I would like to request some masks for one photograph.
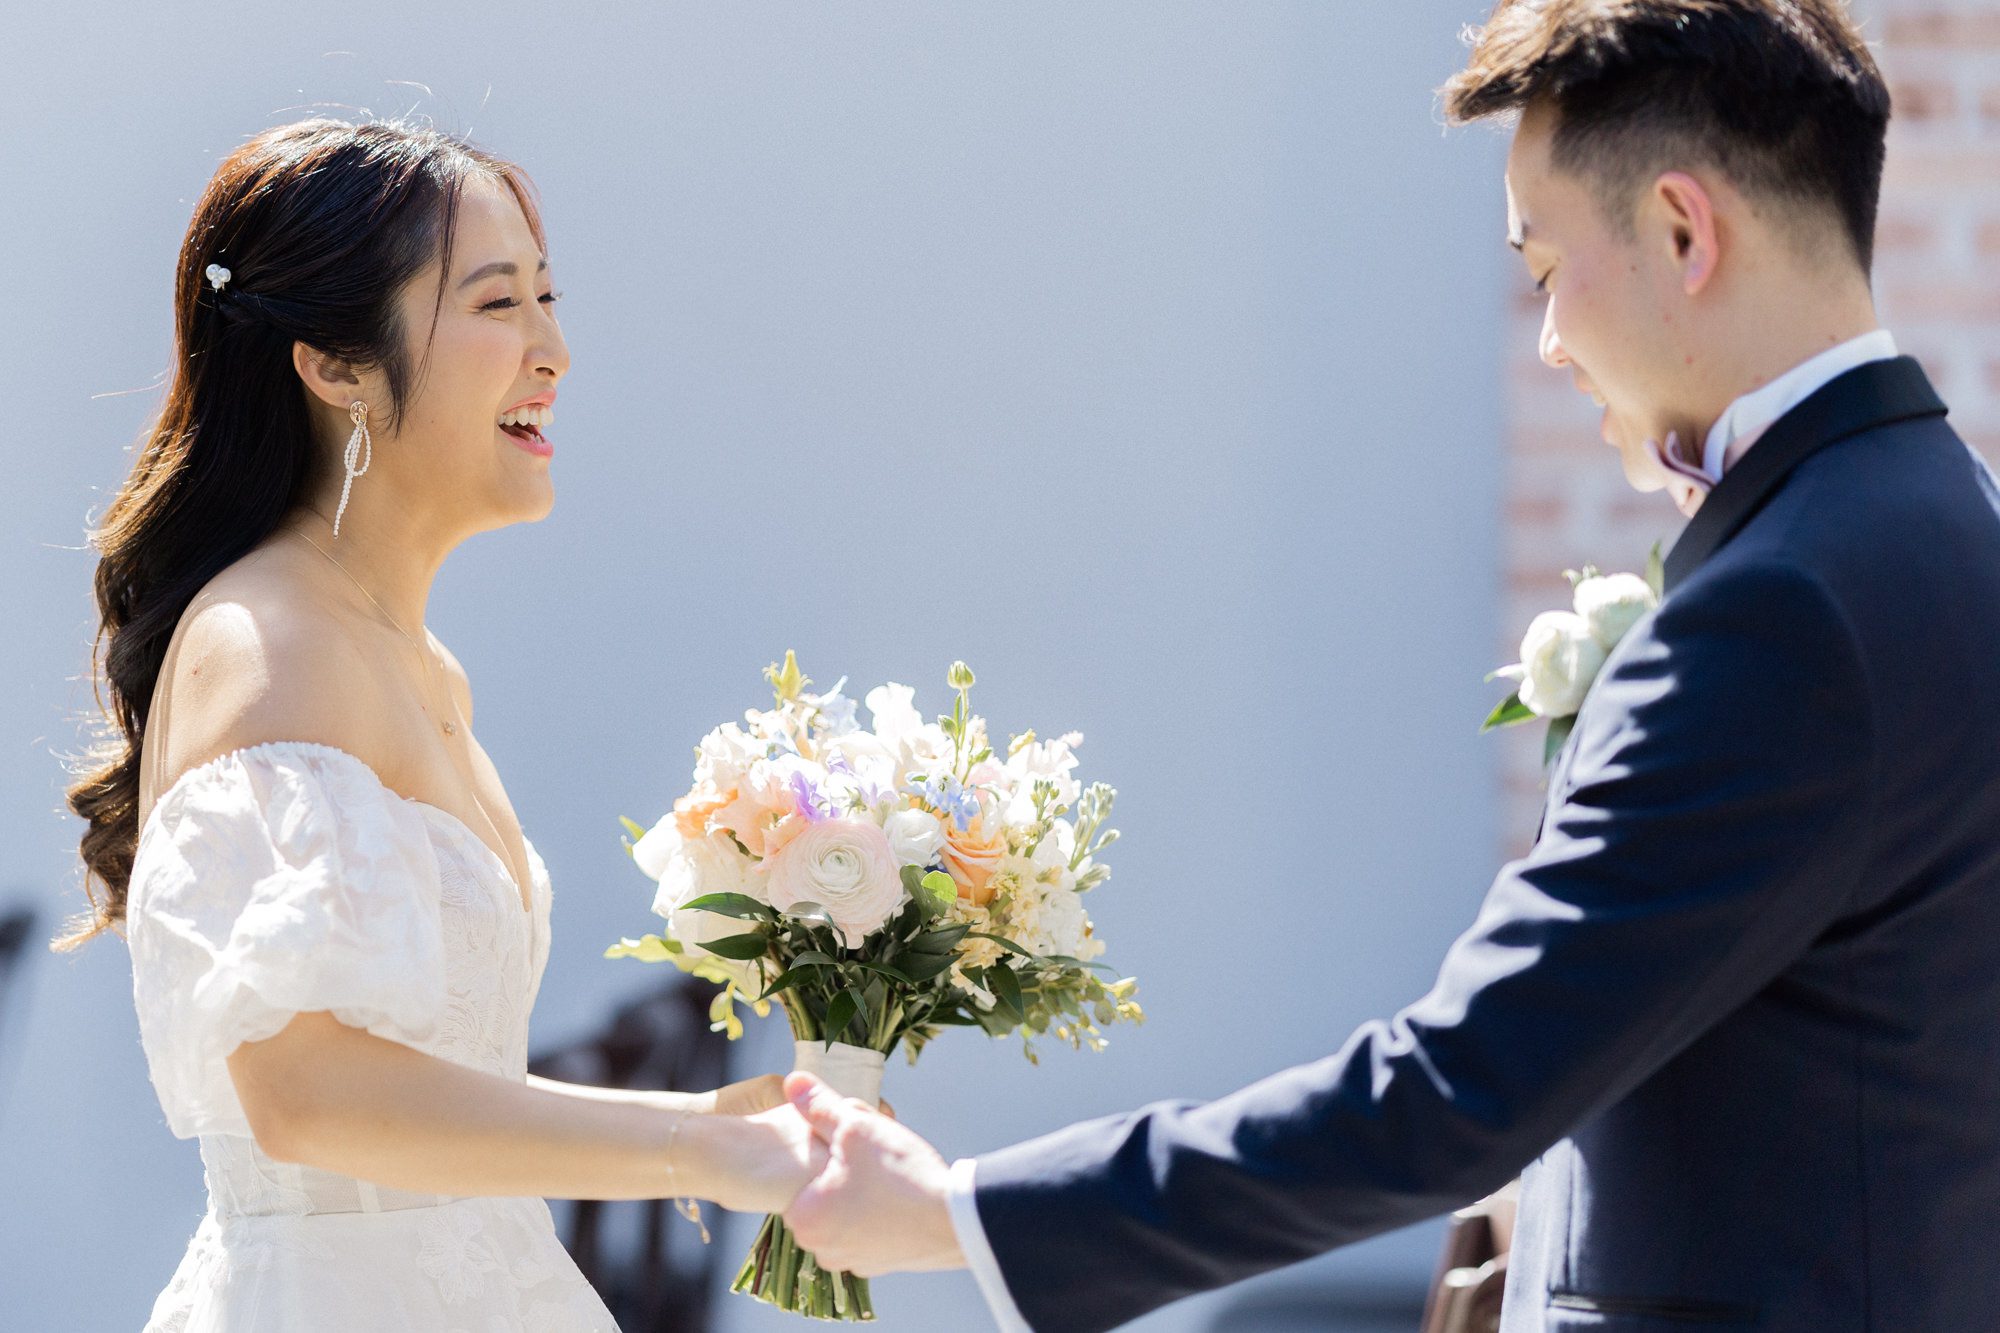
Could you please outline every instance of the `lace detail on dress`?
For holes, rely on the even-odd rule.
[[[419,1224],[418,1268],[436,1283],[443,1300],[449,1305],[462,1305],[478,1293],[485,1284],[485,1275],[503,1269],[502,1261],[486,1247],[482,1217],[472,1210],[441,1208],[429,1210]]]

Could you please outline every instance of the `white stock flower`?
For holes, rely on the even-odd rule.
[[[1651,587],[1642,577],[1627,573],[1582,579],[1576,586],[1574,600],[1575,612],[1585,620],[1593,638],[1608,653],[1640,618],[1657,606],[1658,600]]]
[[[1541,717],[1558,718],[1574,715],[1607,656],[1606,649],[1596,641],[1583,617],[1573,612],[1552,611],[1539,614],[1530,625],[1521,647],[1519,694],[1522,704]]]
[[[1010,906],[1011,936],[1021,947],[1038,956],[1063,955],[1087,961],[1104,951],[1103,943],[1089,936],[1090,924],[1079,895],[1069,888],[1032,881],[1021,886]]]
[[[1056,783],[1058,803],[1073,806],[1081,794],[1081,785],[1070,775],[1079,763],[1072,749],[1083,740],[1081,734],[1072,732],[1048,741],[1037,740],[1023,746],[1006,760],[1005,768],[1022,792],[1030,792],[1036,779],[1047,779]]]
[[[857,947],[868,934],[883,925],[906,900],[897,862],[883,829],[870,822],[838,819],[810,823],[765,863],[769,903],[787,913],[802,903],[816,903],[834,922],[848,947]]]
[[[938,865],[945,845],[945,833],[937,818],[926,810],[908,809],[891,814],[884,826],[884,831],[899,866],[914,866],[925,868]]]

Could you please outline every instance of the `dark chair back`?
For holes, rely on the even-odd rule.
[[[572,1200],[565,1243],[582,1272],[604,1299],[624,1333],[707,1333],[712,1323],[711,1301],[723,1255],[720,1243],[703,1246],[698,1228],[676,1216],[667,1200],[606,1201]],[[728,1037],[709,1030],[708,1010],[717,987],[678,973],[659,988],[618,1009],[600,1035],[530,1057],[530,1072],[559,1081],[622,1089],[708,1091],[726,1084],[732,1059]]]
[[[32,907],[17,907],[0,914],[0,1053],[3,1053],[10,1023],[15,1021],[13,1005],[9,999],[18,988],[26,971],[26,944],[32,933],[38,915]],[[4,1071],[5,1061],[0,1058],[0,1071]]]

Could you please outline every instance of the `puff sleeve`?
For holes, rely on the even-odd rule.
[[[237,1044],[276,1035],[298,1011],[329,1010],[340,1022],[415,1047],[435,1036],[446,1001],[438,868],[420,809],[385,786],[362,760],[331,746],[274,742],[236,751],[186,772],[160,799],[139,840],[128,890],[126,932],[132,955],[135,1006],[150,1076],[174,1136],[251,1133],[225,1061]]]

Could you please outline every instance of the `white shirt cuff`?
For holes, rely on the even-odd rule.
[[[950,1165],[947,1186],[947,1198],[950,1215],[958,1244],[989,1308],[999,1333],[1033,1333],[1011,1297],[978,1215],[974,1192],[975,1158],[959,1158]]]

